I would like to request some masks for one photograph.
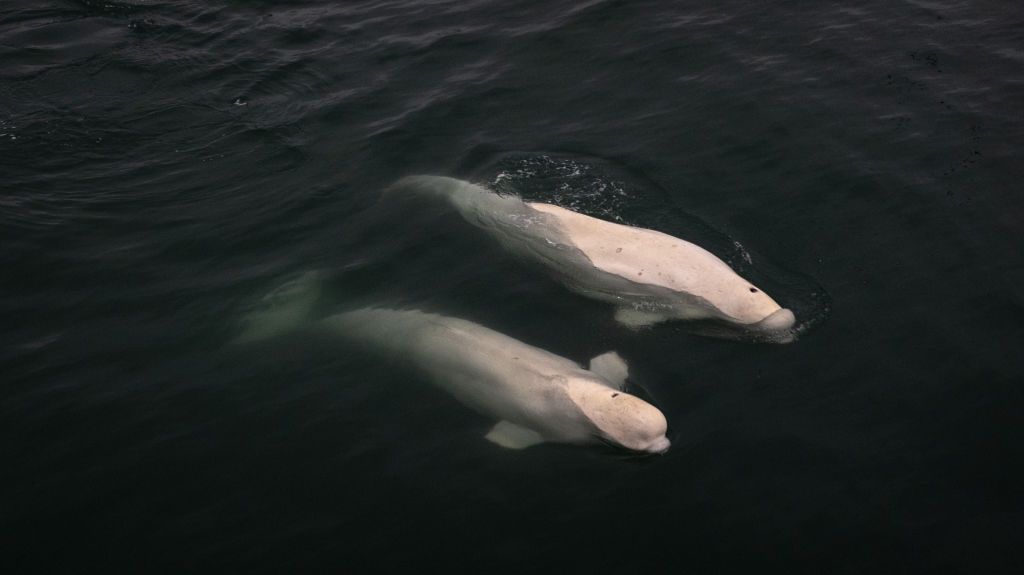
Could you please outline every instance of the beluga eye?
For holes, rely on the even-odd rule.
[[[756,289],[758,288],[750,287],[749,290],[752,293],[756,293],[760,290]]]
[[[617,393],[613,393],[611,397],[614,398],[618,396],[620,394],[616,392]]]

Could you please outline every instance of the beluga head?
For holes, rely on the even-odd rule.
[[[592,381],[580,379],[568,381],[569,395],[575,404],[594,427],[595,440],[633,451],[657,454],[664,453],[670,446],[670,440],[666,437],[667,420],[660,410],[649,403],[635,396]]]
[[[795,314],[789,309],[783,307],[765,292],[737,275],[731,281],[720,283],[715,291],[707,294],[704,305],[712,311],[704,319],[711,321],[702,322],[699,317],[690,317],[699,321],[691,327],[692,331],[705,335],[734,339],[747,339],[780,343],[788,343],[794,339],[793,328],[796,322]]]
[[[795,316],[791,310],[782,307],[766,293],[752,284],[741,285],[735,287],[736,293],[729,298],[730,305],[724,311],[750,329],[758,331],[778,331],[790,329],[795,324]]]

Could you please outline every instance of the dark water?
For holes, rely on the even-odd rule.
[[[421,571],[431,566],[488,571],[711,573],[768,569],[816,573],[990,573],[1015,571],[1021,563],[1024,345],[1022,150],[1024,143],[1024,10],[1017,2],[877,1],[859,3],[443,1],[344,2],[9,0],[0,5],[0,501],[4,572],[81,572],[92,565],[146,572]],[[313,268],[331,270],[330,301],[339,306],[385,301],[466,317],[578,361],[617,348],[634,367],[634,381],[670,419],[673,448],[661,458],[630,459],[598,449],[546,445],[511,453],[481,439],[491,423],[414,376],[300,336],[242,351],[226,347],[246,306],[287,276]],[[381,190],[403,174],[451,175],[518,188],[524,195],[699,240],[796,310],[807,328],[792,345],[762,346],[696,337],[671,324],[635,334],[614,325],[609,307],[573,296],[531,267],[512,260],[456,219],[428,207],[377,202]]]

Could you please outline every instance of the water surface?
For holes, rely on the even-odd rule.
[[[917,1],[843,3],[443,1],[299,2],[54,0],[6,3],[0,10],[0,394],[3,484],[0,513],[9,572],[80,572],[88,565],[144,571],[413,571],[432,565],[491,570],[711,573],[770,568],[799,572],[1009,572],[1020,548],[1024,304],[1019,151],[1024,140],[1024,13],[1012,3]],[[382,302],[462,316],[578,361],[615,348],[633,365],[633,381],[670,419],[673,448],[662,457],[631,460],[603,450],[546,445],[511,453],[481,439],[492,424],[412,375],[310,338],[294,337],[246,350],[227,348],[246,306],[289,276],[310,269],[332,270],[325,308]],[[454,175],[617,221],[650,227],[699,241],[797,311],[808,327],[792,345],[764,346],[701,338],[671,324],[636,333],[615,326],[609,307],[571,295],[537,270],[512,259],[444,210],[379,201],[381,189],[405,174]]]

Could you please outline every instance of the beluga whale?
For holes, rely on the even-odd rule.
[[[249,313],[244,320],[247,326],[235,343],[253,343],[301,328],[336,337],[390,359],[406,363],[466,406],[497,421],[484,437],[504,448],[521,449],[544,442],[575,444],[602,444],[642,453],[663,453],[670,447],[665,416],[657,407],[623,390],[628,376],[628,365],[614,350],[592,358],[588,367],[467,320],[414,309],[367,307],[335,314],[315,321],[306,318],[320,292],[319,272],[308,272],[271,292],[262,302],[262,307]]]
[[[796,316],[705,248],[659,231],[610,222],[547,203],[526,202],[512,195],[501,195],[476,184],[448,177],[419,175],[406,177],[393,184],[386,193],[411,193],[447,201],[465,220],[489,234],[510,252],[545,267],[555,279],[577,294],[614,304],[616,321],[628,327],[639,328],[678,319],[692,322],[696,332],[714,336],[784,343],[792,341]]]

